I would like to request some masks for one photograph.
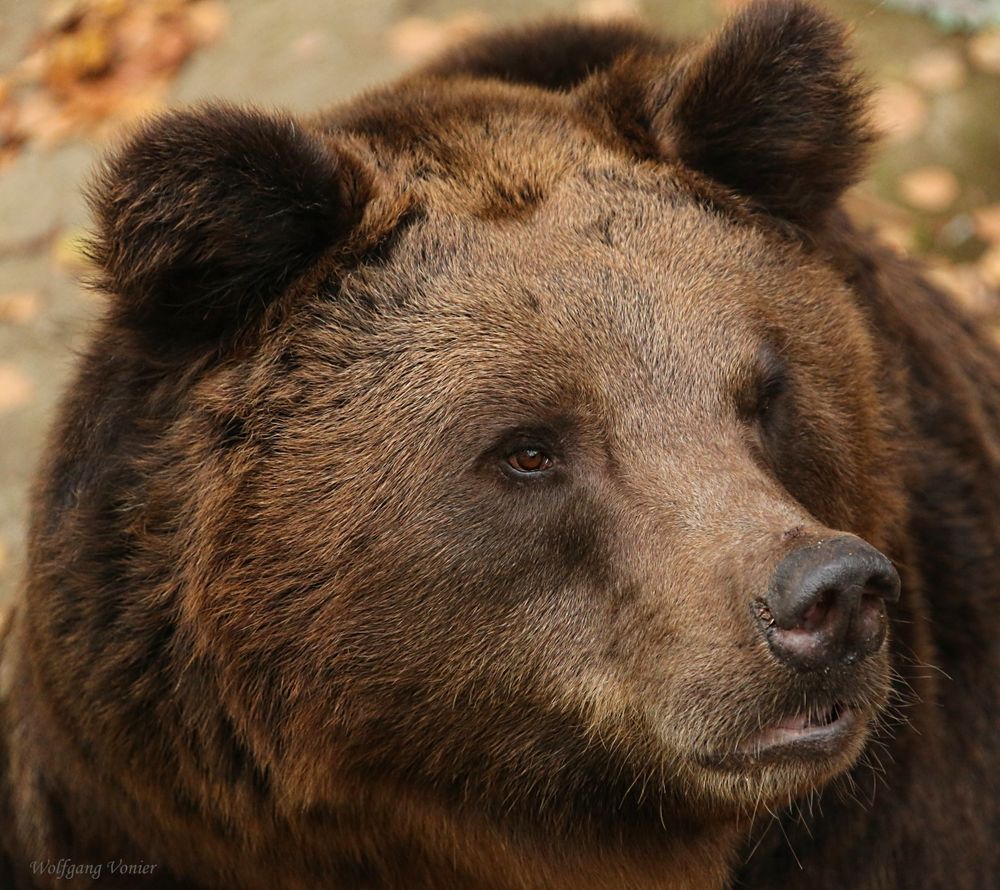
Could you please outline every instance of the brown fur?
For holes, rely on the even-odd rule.
[[[0,876],[4,887],[63,886],[29,871],[31,860],[156,862],[156,874],[118,886],[504,888],[940,887],[979,890],[997,873],[997,597],[1000,580],[1000,363],[985,339],[915,272],[854,231],[834,203],[856,176],[871,140],[840,29],[806,5],[778,2],[749,7],[706,44],[681,48],[632,28],[553,24],[484,38],[394,85],[304,122],[213,105],[153,121],[118,152],[94,187],[95,253],[114,301],[67,398],[35,494],[29,575],[0,661]],[[821,675],[793,672],[773,659],[751,611],[782,556],[836,531],[854,532],[894,558],[905,580],[889,643],[875,656]],[[836,754],[770,764],[731,753],[761,725],[838,696],[859,712],[859,729]],[[501,469],[511,448],[542,444],[556,462],[546,477],[514,478]],[[826,789],[821,805],[802,815],[793,802]]]

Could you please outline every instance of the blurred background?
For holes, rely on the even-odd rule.
[[[80,190],[101,150],[135,119],[169,106],[214,96],[310,112],[393,76],[457,40],[485,28],[550,13],[571,14],[597,19],[636,16],[678,35],[696,35],[716,25],[739,0],[199,0],[0,0],[0,606],[12,595],[22,570],[28,487],[54,407],[103,298],[77,283],[87,270],[80,242],[89,221]],[[952,295],[1000,335],[1000,0],[817,0],[853,26],[859,59],[878,88],[874,113],[886,139],[869,181],[848,196],[853,212],[900,251],[917,257]]]

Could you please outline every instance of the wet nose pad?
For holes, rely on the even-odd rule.
[[[901,584],[895,568],[884,555],[857,537],[846,535],[793,551],[780,562],[774,573],[769,591],[763,601],[756,602],[754,609],[771,650],[780,661],[797,670],[808,671],[856,661],[877,652],[884,641],[887,627],[886,602],[897,602]]]

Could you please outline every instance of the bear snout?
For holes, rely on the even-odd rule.
[[[774,572],[766,597],[755,610],[759,625],[773,655],[786,666],[798,671],[814,671],[854,662],[878,652],[884,642],[888,625],[885,604],[898,601],[901,581],[890,560],[873,547],[853,535],[842,535],[831,539],[795,549],[781,560]]]

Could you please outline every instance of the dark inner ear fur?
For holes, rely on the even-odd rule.
[[[345,238],[359,222],[373,189],[371,176],[356,158],[287,117],[226,105],[215,104],[165,115],[145,125],[102,169],[89,194],[97,226],[90,252],[102,274],[98,283],[115,296],[122,321],[160,349],[188,343],[213,343],[237,330],[281,292],[290,281],[308,269],[324,250]]]
[[[715,38],[685,56],[661,88],[664,94],[650,124],[666,155],[746,196],[768,212],[796,223],[809,224],[830,207],[845,189],[861,176],[873,138],[865,118],[867,94],[853,70],[843,28],[806,3],[769,0],[749,5],[732,17]]]

